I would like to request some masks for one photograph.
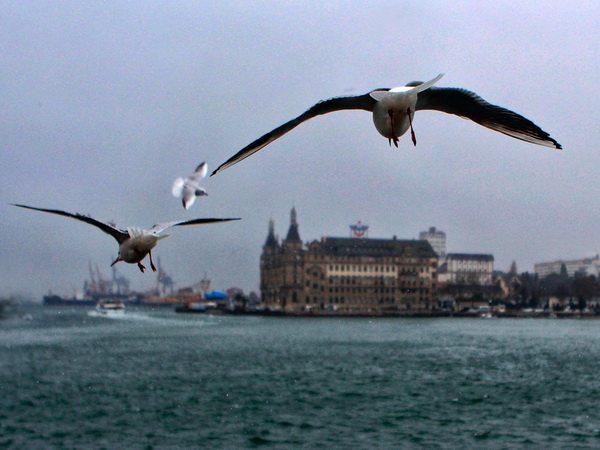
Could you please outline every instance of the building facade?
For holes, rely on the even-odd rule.
[[[444,260],[446,256],[446,233],[440,230],[437,230],[436,227],[430,227],[428,231],[423,231],[419,233],[419,240],[427,240],[431,245],[433,249],[438,255],[440,263],[441,264]]]
[[[541,263],[534,264],[534,271],[540,279],[554,273],[560,274],[562,265],[564,265],[569,276],[572,277],[578,272],[588,275],[598,276],[600,273],[600,256],[597,255],[593,258],[587,258],[576,260],[559,260],[551,262]]]
[[[271,309],[289,312],[318,311],[336,311],[345,313],[423,312],[437,310],[437,279],[438,257],[426,240],[379,239],[363,238],[325,237],[305,245],[301,242],[295,208],[292,209],[290,226],[286,238],[281,242],[275,237],[273,221],[269,221],[269,230],[261,258],[261,304]]]
[[[484,286],[493,284],[493,265],[494,259],[493,255],[489,254],[450,253],[446,255],[446,261],[440,269],[439,281],[450,284],[459,285],[477,285]]]

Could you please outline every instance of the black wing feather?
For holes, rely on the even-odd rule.
[[[96,227],[115,238],[118,242],[120,244],[129,238],[129,234],[110,225],[85,215],[78,214],[74,214],[59,210],[39,208],[20,204],[11,204],[14,206],[44,212],[55,214],[75,219],[87,223]]]
[[[558,149],[563,147],[545,131],[528,119],[510,110],[489,103],[471,91],[457,88],[442,88],[432,87],[419,93],[416,106],[416,110],[436,110],[455,115],[471,120],[483,126],[523,141]]]
[[[211,176],[237,163],[250,156],[290,131],[302,123],[317,116],[322,115],[336,111],[347,110],[361,110],[372,111],[376,101],[368,93],[363,95],[357,96],[339,97],[321,101],[316,104],[299,116],[287,122],[257,139],[242,149],[215,170]]]
[[[184,226],[189,225],[206,224],[222,222],[231,221],[242,220],[239,218],[197,218],[199,219],[194,219],[177,223],[171,226]]]

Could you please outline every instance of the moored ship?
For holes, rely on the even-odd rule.
[[[83,288],[83,294],[75,295],[68,297],[61,296],[49,293],[43,297],[43,304],[50,306],[93,306],[98,304],[101,300],[106,302],[106,300],[123,303],[140,303],[143,294],[131,292],[129,289],[129,280],[119,274],[113,266],[112,279],[105,278],[101,273],[97,265],[94,269],[90,263],[89,268],[90,278],[84,281]]]

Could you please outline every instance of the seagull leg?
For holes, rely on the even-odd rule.
[[[392,141],[397,149],[398,145],[399,139],[395,132],[395,128],[394,111],[392,110],[388,110],[388,113],[390,117],[391,134],[391,138],[389,138],[389,142],[390,146],[391,146]]]
[[[149,251],[149,256],[151,268],[155,273],[157,270],[153,262],[152,257],[151,251]]]
[[[145,269],[145,266],[140,263],[142,262],[138,262],[138,266],[141,272],[143,273]]]
[[[417,142],[416,143],[416,138],[413,127],[412,122],[411,113],[411,109],[409,108],[408,107],[407,112],[410,125],[411,135],[411,136],[414,146],[416,146]]]

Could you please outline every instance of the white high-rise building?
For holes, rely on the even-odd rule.
[[[438,255],[440,264],[445,260],[446,256],[446,233],[442,231],[436,229],[436,227],[430,227],[428,231],[423,231],[419,233],[419,240],[427,240]]]

